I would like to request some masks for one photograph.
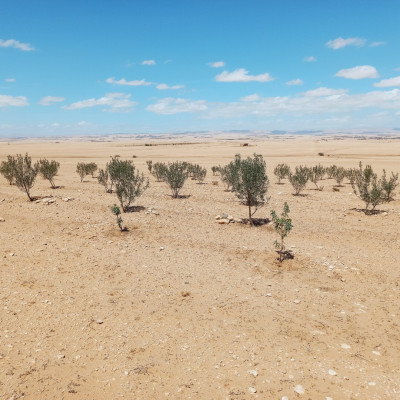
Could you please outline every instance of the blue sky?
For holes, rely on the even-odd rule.
[[[339,1],[305,0],[301,1],[217,0],[188,1],[166,0],[129,1],[125,0],[104,1],[1,0],[0,8],[0,137],[98,134],[233,130],[238,129],[261,130],[352,130],[391,129],[400,127],[400,2],[393,0],[374,1],[366,0]]]

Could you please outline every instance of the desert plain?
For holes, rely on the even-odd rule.
[[[71,139],[21,140],[0,142],[0,162],[9,154],[28,153],[34,161],[44,157],[61,163],[55,182],[60,188],[51,190],[49,182],[38,177],[31,194],[40,200],[29,203],[27,195],[0,176],[0,315],[0,399],[323,399],[400,399],[400,230],[400,195],[397,187],[395,201],[377,206],[382,212],[371,216],[359,211],[364,203],[355,196],[347,178],[339,191],[333,191],[334,179],[323,180],[324,191],[315,190],[310,182],[303,196],[293,196],[290,182],[278,185],[272,171],[277,164],[357,167],[360,160],[378,172],[400,172],[400,139],[392,137],[353,137],[273,136],[231,140],[194,137],[148,139],[122,138],[107,140]],[[234,193],[226,192],[218,177],[211,174],[211,166],[228,164],[238,152],[244,157],[257,153],[265,158],[270,182],[268,203],[254,217],[268,218],[272,208],[279,212],[287,200],[294,227],[285,241],[296,257],[279,264],[273,243],[278,238],[271,223],[255,227],[239,223],[219,224],[214,216],[224,213],[245,219],[248,209],[239,203]],[[118,200],[89,175],[81,182],[75,170],[77,162],[96,162],[102,169],[114,154],[131,161],[150,178],[150,187],[135,203],[135,211],[121,215],[129,231],[121,233],[109,208]],[[209,170],[203,185],[189,179],[181,192],[184,198],[172,199],[166,183],[156,181],[147,171],[146,160],[169,162],[177,160],[198,163]],[[51,196],[51,203],[41,201]]]

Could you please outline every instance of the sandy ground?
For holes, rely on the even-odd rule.
[[[400,399],[399,279],[400,275],[400,195],[397,189],[397,200],[378,207],[386,213],[369,216],[352,209],[364,206],[347,183],[338,193],[333,191],[334,180],[325,180],[322,193],[309,185],[305,197],[294,197],[289,182],[277,186],[272,171],[278,163],[356,166],[361,159],[376,169],[400,172],[400,140],[340,140],[300,137],[286,139],[249,140],[250,147],[241,147],[237,141],[218,141],[172,146],[172,142],[151,146],[134,140],[103,143],[79,141],[24,141],[0,143],[0,161],[8,154],[28,153],[35,159],[42,157],[59,161],[61,165],[56,181],[62,188],[51,190],[47,181],[40,178],[31,192],[35,196],[54,196],[55,202],[49,205],[28,202],[26,195],[0,177],[0,229],[0,399],[283,399]],[[121,216],[130,232],[120,233],[109,207],[116,202],[116,194],[106,194],[95,178],[87,177],[82,184],[74,169],[78,161],[95,161],[101,168],[115,154],[134,161],[138,169],[148,174],[145,162],[184,160],[199,163],[209,169],[204,186],[188,180],[182,192],[188,198],[172,200],[166,185],[150,177],[150,187],[135,204],[144,208]],[[271,224],[253,228],[242,224],[218,225],[214,216],[224,212],[239,218],[248,216],[246,208],[238,203],[234,195],[212,184],[211,166],[229,162],[238,151],[244,156],[259,152],[266,159],[270,179],[270,203],[254,216],[267,217],[272,207],[280,212],[285,200],[290,204],[294,227],[286,242],[296,256],[279,266],[273,246],[276,235]],[[297,385],[303,386],[304,394],[294,392]],[[145,213],[149,207],[159,214]]]

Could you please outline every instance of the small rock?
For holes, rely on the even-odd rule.
[[[369,382],[368,385],[371,386],[375,386],[376,384],[376,382]]]
[[[349,349],[352,347],[350,345],[346,344],[341,344],[341,348],[345,349]]]
[[[229,224],[230,221],[228,219],[224,218],[223,219],[219,219],[217,222],[220,224]]]
[[[99,319],[99,320],[96,321],[97,324],[103,324],[103,321]]]
[[[289,396],[282,396],[281,400],[289,400],[288,397]]]
[[[56,356],[58,357],[57,358],[60,360],[65,358],[65,355],[61,354],[60,354]]]
[[[5,219],[1,217],[0,218],[0,222],[5,222]]]
[[[299,304],[301,301],[297,299],[293,301],[295,304]]]
[[[380,356],[382,354],[380,352],[376,351],[372,351],[373,354]]]
[[[266,295],[267,297],[271,297],[273,295],[271,293],[267,293]]]
[[[337,372],[331,369],[329,370],[328,371],[329,375],[334,376],[338,375],[337,374]]]
[[[221,218],[220,214],[219,216],[218,214],[215,218],[216,220],[220,220]]]
[[[257,390],[255,388],[251,387],[249,387],[249,391],[252,395],[253,394],[257,393]]]
[[[14,253],[10,252],[12,253],[9,253],[10,256],[14,256]]]
[[[255,370],[249,370],[249,372],[248,370],[249,374],[253,375],[254,377],[258,376],[258,372]]]
[[[297,385],[294,387],[294,391],[298,394],[301,395],[305,393],[305,391],[302,385]]]
[[[234,222],[239,223],[243,223],[243,220],[240,218],[236,218],[238,219],[234,219]]]
[[[163,249],[165,248],[161,246],[159,249],[161,251],[165,250]]]

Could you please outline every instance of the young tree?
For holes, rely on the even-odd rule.
[[[57,174],[60,166],[59,162],[53,160],[49,161],[46,159],[41,159],[38,164],[38,167],[40,175],[45,179],[49,180],[50,184],[53,189],[57,187],[55,185],[54,182],[54,178]]]
[[[289,219],[289,214],[290,210],[288,205],[285,201],[283,211],[279,218],[275,210],[271,210],[271,217],[274,224],[274,228],[280,237],[280,242],[276,241],[274,243],[275,246],[279,255],[279,260],[281,264],[287,254],[287,252],[285,249],[284,239],[290,232],[292,228],[292,221],[290,217]]]
[[[199,184],[203,182],[205,178],[207,173],[207,169],[200,166],[200,165],[197,164],[193,166],[193,178],[198,181]]]
[[[151,175],[152,171],[153,161],[151,160],[147,160],[146,162],[148,169]]]
[[[7,156],[7,161],[2,161],[0,167],[0,172],[5,178],[9,183],[11,185],[13,185],[15,180],[15,175],[16,161],[14,157],[10,155]]]
[[[122,226],[123,221],[120,215],[121,215],[121,212],[119,207],[115,204],[114,205],[111,209],[112,213],[117,216],[117,223],[119,228],[121,232],[129,230],[127,228]]]
[[[334,177],[337,183],[338,188],[343,186],[342,183],[347,174],[347,172],[345,168],[341,167],[337,167],[335,172],[334,173]]]
[[[94,177],[94,173],[97,171],[98,167],[96,163],[92,162],[90,163],[85,164],[86,172],[87,175],[91,174],[92,178]]]
[[[107,162],[106,168],[105,170],[101,169],[99,169],[97,178],[99,183],[104,186],[106,193],[112,193],[113,182],[109,179],[108,166],[109,165]]]
[[[120,160],[117,158],[113,158],[109,165],[109,173],[111,180],[115,183],[116,193],[121,206],[124,212],[128,211],[131,204],[136,198],[141,196],[148,187],[149,183],[148,179],[144,177],[143,173],[140,174],[130,160],[124,161]]]
[[[167,168],[165,163],[157,162],[153,164],[152,169],[152,175],[156,178],[157,182],[160,182],[165,181],[165,173]]]
[[[386,176],[386,172],[387,171],[383,170],[383,174],[381,182],[383,193],[383,198],[385,202],[389,202],[393,200],[394,200],[394,191],[398,185],[398,178],[399,174],[398,173],[394,174],[395,173],[391,172],[391,176],[388,181]]]
[[[323,179],[325,172],[325,170],[323,166],[319,164],[313,167],[309,168],[309,180],[315,184],[317,190],[321,191],[323,190],[323,186],[318,186],[318,182]]]
[[[172,198],[178,198],[179,193],[188,177],[187,164],[177,161],[169,164],[165,167],[164,177],[166,182],[169,186],[172,192]]]
[[[281,163],[276,166],[274,170],[274,174],[278,179],[278,184],[281,184],[281,180],[287,178],[290,174],[290,168],[287,164]]]
[[[38,163],[32,164],[31,156],[30,158],[26,152],[25,157],[19,154],[16,156],[15,171],[15,183],[18,188],[26,193],[30,201],[34,201],[30,194],[30,191],[34,184],[36,177],[38,173]]]
[[[218,175],[220,170],[220,166],[212,166],[211,168],[213,175],[214,176]]]
[[[381,180],[378,180],[377,175],[373,172],[372,167],[368,164],[364,169],[360,161],[358,172],[356,176],[354,184],[352,185],[354,193],[362,200],[365,202],[365,214],[372,214],[374,211],[377,205],[381,204],[384,200],[382,185]],[[373,208],[369,209],[370,205]]]
[[[76,171],[79,175],[82,183],[84,178],[87,174],[87,168],[85,163],[81,162],[80,162],[77,164]]]
[[[234,160],[232,161],[227,165],[223,167],[219,167],[220,177],[227,191],[232,190],[233,186],[238,179],[239,169],[241,161],[241,156],[240,154],[236,154]]]
[[[307,167],[301,166],[296,166],[294,174],[290,174],[289,176],[289,180],[295,191],[294,195],[300,195],[301,191],[305,188],[309,178],[309,171]]]
[[[329,179],[330,179],[334,178],[336,171],[338,167],[336,165],[332,165],[328,167],[327,167],[325,171],[327,174]]]
[[[257,210],[263,206],[268,199],[265,198],[269,185],[269,181],[266,171],[266,164],[261,155],[254,154],[254,157],[249,157],[246,159],[242,159],[236,155],[234,165],[236,177],[232,182],[232,190],[243,204],[248,207],[249,219],[251,225],[254,225],[252,217]],[[253,206],[254,211],[251,210]]]

